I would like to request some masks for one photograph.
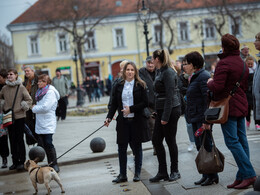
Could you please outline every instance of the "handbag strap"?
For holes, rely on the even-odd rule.
[[[230,95],[233,96],[238,88],[240,87],[240,82],[241,82],[244,75],[246,66],[245,61],[244,64],[243,71],[239,79],[236,83],[234,88],[230,91]]]
[[[213,146],[211,147],[215,147],[215,142],[213,137],[212,130],[205,130],[203,134],[203,137],[201,146],[205,147],[204,146],[206,134],[206,131],[209,131],[211,138],[213,145],[212,143]]]
[[[17,96],[18,90],[20,86],[19,84],[17,87],[17,88],[14,99],[12,106],[12,110],[13,110],[15,103],[16,98]]]

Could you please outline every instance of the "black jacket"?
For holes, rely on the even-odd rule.
[[[148,107],[154,109],[155,109],[155,104],[154,106],[155,102],[154,103],[155,99],[154,96],[153,83],[154,81],[152,77],[148,71],[145,67],[144,67],[139,70],[139,75],[141,79],[145,81],[148,89],[148,103],[149,101]]]
[[[166,121],[168,121],[171,113],[172,108],[180,105],[179,93],[178,84],[178,77],[176,72],[171,68],[167,66],[160,68],[157,72],[157,74],[154,82],[155,100],[155,104],[156,110],[163,110],[163,112],[161,120]]]
[[[132,141],[135,142],[145,142],[150,140],[150,134],[148,130],[147,121],[145,117],[143,112],[144,108],[148,106],[147,90],[142,87],[135,82],[133,90],[134,104],[133,106],[130,106],[130,112],[135,114],[134,115],[134,125],[135,125],[133,133]],[[124,125],[124,121],[123,114],[121,110],[123,109],[122,98],[122,94],[124,86],[124,82],[122,79],[121,82],[117,83],[114,87],[111,104],[107,117],[108,118],[112,119],[117,109],[118,115],[116,119],[117,123],[116,127],[117,135],[117,143],[119,144],[128,143],[129,138],[128,137],[127,132],[126,134],[123,127]]]
[[[207,90],[208,92],[207,82],[210,77],[210,75],[206,70],[202,69],[201,69],[193,75],[190,81],[190,83],[188,87],[186,95],[187,99],[186,118],[188,123],[205,123],[205,118],[204,113],[207,108],[208,101],[208,97]]]

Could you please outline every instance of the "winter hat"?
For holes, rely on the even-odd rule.
[[[224,51],[228,51],[239,50],[239,48],[240,44],[238,39],[234,36],[229,34],[224,34],[226,35],[223,35],[221,39],[222,45],[222,46],[224,49]]]

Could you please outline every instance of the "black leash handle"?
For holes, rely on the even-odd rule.
[[[57,158],[55,159],[57,160],[66,154],[80,144],[92,135],[98,131],[103,127],[106,125],[104,123],[103,125],[94,131],[89,135],[79,142],[64,153]],[[54,163],[52,162],[48,164],[48,166]]]

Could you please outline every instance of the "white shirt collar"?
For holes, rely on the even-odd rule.
[[[130,85],[128,84],[133,85],[134,85],[134,78],[133,80],[129,82],[128,81],[124,81],[126,82],[126,84]]]

